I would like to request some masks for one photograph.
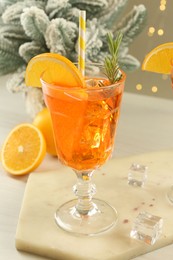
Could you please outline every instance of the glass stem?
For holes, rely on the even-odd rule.
[[[93,196],[96,192],[96,186],[92,183],[91,178],[94,171],[89,171],[81,172],[75,171],[75,172],[77,176],[77,183],[73,186],[73,190],[75,194],[78,198],[78,203],[77,201],[76,207],[77,213],[79,213],[81,215],[86,215],[90,216],[94,214],[96,212],[97,208],[95,204],[93,203],[92,198]]]

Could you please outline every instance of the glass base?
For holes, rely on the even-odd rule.
[[[55,220],[59,227],[60,227],[64,230],[72,233],[78,235],[93,236],[106,231],[113,227],[116,224],[117,220],[117,213],[115,209],[107,203],[103,201],[98,199],[94,199],[92,200],[93,204],[93,206],[91,210],[85,214],[81,214],[76,210],[77,200],[75,199],[70,201],[69,201],[64,204],[56,211],[55,216]]]

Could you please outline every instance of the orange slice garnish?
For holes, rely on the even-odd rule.
[[[169,43],[162,44],[158,46],[149,52],[146,56],[143,62],[142,66],[142,70],[165,74],[170,74],[173,64],[173,42],[167,42]]]
[[[43,75],[43,80],[44,80],[48,83],[61,86],[68,87],[83,87],[85,84],[84,79],[82,75],[78,69],[70,60],[63,56],[56,53],[44,53],[36,56],[31,59],[28,64],[26,71],[25,78],[25,82],[27,86],[37,87],[41,87],[42,86],[40,80],[40,79]],[[44,74],[45,71],[45,76]]]

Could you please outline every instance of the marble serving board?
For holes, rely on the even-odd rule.
[[[76,178],[75,174],[68,168],[63,167],[57,171],[44,172],[40,173],[32,173],[28,180],[19,218],[16,235],[16,249],[53,259],[62,260],[123,260],[130,259],[173,243],[173,207],[168,201],[166,197],[166,193],[172,182],[173,185],[173,151],[163,151],[146,154],[123,158],[111,159],[103,168],[95,173],[93,180],[97,186],[97,193],[95,197],[105,200],[118,210],[118,222],[116,226],[104,234],[92,237],[84,237],[74,236],[62,230],[56,226],[54,219],[54,211],[63,203],[74,198],[71,187],[75,184]],[[152,246],[140,241],[133,239],[129,236],[134,220],[141,211],[146,211],[152,214],[163,218],[163,232],[159,240]],[[148,180],[143,188],[130,186],[127,182],[127,177],[130,166],[135,162],[148,166]]]

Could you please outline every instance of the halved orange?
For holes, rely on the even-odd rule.
[[[53,133],[53,129],[50,112],[49,111],[47,108],[44,108],[38,113],[34,119],[33,124],[34,125],[41,131],[44,136],[46,142],[46,146],[47,152],[48,153],[55,156],[58,154],[56,154],[56,150],[55,143]]]
[[[165,43],[158,46],[149,52],[146,56],[142,64],[142,70],[164,74],[170,74],[173,64],[173,42],[167,42],[169,43]]]
[[[10,132],[5,141],[2,148],[1,155],[2,165],[5,170],[9,173],[15,175],[21,175],[26,174],[32,171],[38,167],[42,161],[46,153],[46,145],[45,140],[40,130],[36,127],[31,124],[25,123],[26,124],[21,124],[17,126]]]
[[[85,83],[84,79],[81,73],[78,69],[70,60],[63,56],[56,53],[42,53],[32,58],[29,62],[26,71],[25,78],[25,82],[27,86],[37,87],[41,87],[40,77],[41,78],[42,76],[44,80],[48,83],[49,83],[66,87],[82,87],[86,84]]]

